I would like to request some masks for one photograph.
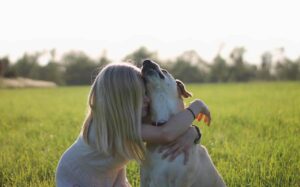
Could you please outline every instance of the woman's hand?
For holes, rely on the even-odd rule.
[[[179,155],[182,153],[184,153],[184,163],[185,165],[188,161],[189,157],[189,149],[194,145],[194,141],[198,135],[198,134],[195,128],[191,126],[184,134],[179,137],[173,142],[164,146],[162,146],[159,148],[159,152],[164,152],[162,156],[163,159],[169,157],[169,160],[172,161]]]
[[[198,99],[194,100],[194,101],[190,103],[189,107],[194,113],[197,120],[200,121],[203,119],[203,115],[204,117],[204,121],[209,127],[211,120],[211,115],[208,107],[202,100]]]

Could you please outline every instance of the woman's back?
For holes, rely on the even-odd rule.
[[[126,163],[124,159],[117,158],[100,153],[96,148],[95,141],[95,129],[91,124],[89,131],[89,136],[90,146],[84,140],[81,134],[77,139],[65,152],[61,158],[58,165],[56,174],[56,178],[57,186],[75,186],[77,185],[81,187],[86,186],[101,186],[105,187],[116,186],[123,186],[122,184],[126,183],[125,179],[120,179],[123,177],[118,176]]]
[[[72,146],[64,153],[59,162],[57,169],[56,178],[57,186],[99,186],[103,187],[120,186],[131,186],[127,183],[125,168],[126,163],[130,160],[140,161],[144,160],[146,150],[141,137],[141,125],[144,87],[140,69],[130,64],[124,63],[115,63],[106,66],[100,71],[92,84],[88,99],[88,112],[83,124],[81,134]]]

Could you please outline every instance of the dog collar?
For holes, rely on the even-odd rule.
[[[163,122],[152,122],[151,125],[156,126],[161,126],[165,124],[167,122],[165,121]]]

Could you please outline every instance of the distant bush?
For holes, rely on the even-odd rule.
[[[270,81],[275,80],[300,80],[300,58],[294,61],[286,57],[283,58],[279,61],[274,61],[272,54],[268,52],[263,53],[261,57],[261,64],[257,65],[252,64],[244,60],[244,55],[246,51],[243,47],[237,47],[233,49],[227,61],[218,53],[211,63],[204,60],[198,55],[196,51],[192,50],[187,51],[178,56],[175,60],[170,60],[164,61],[158,58],[157,52],[150,51],[145,47],[141,47],[126,56],[122,60],[132,63],[140,68],[144,59],[152,59],[173,74],[174,77],[180,79],[185,82],[241,82],[256,80]],[[93,59],[81,51],[72,51],[64,54],[60,60],[56,60],[55,55],[55,50],[50,51],[51,58],[45,66],[39,65],[39,59],[46,52],[38,52],[31,54],[26,53],[14,63],[10,62],[8,57],[0,58],[0,77],[24,77],[55,82],[57,85],[82,85],[91,84],[98,72],[106,65],[112,62],[106,56],[104,52],[99,59]]]

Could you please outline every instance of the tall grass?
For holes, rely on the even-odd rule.
[[[203,135],[201,141],[207,148],[215,164],[228,186],[300,186],[300,83],[294,82],[286,82],[284,83],[258,83],[236,84],[195,84],[187,85],[188,89],[193,92],[194,98],[201,98],[208,104],[212,113],[213,121],[209,128],[202,123],[194,123],[200,126]],[[86,110],[86,103],[89,87],[62,87],[50,89],[36,89],[0,90],[0,186],[54,186],[54,176],[57,163],[61,155],[73,142],[78,136]],[[132,161],[127,168],[127,174],[132,186],[139,186],[139,172],[138,165]]]

